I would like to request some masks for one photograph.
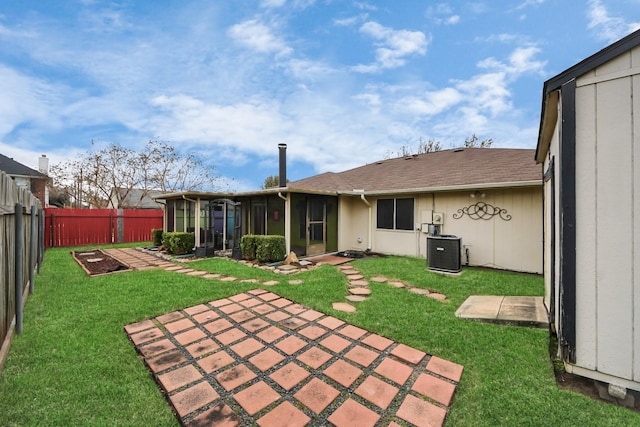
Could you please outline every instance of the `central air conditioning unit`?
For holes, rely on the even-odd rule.
[[[434,270],[446,272],[457,272],[461,271],[461,238],[450,235],[431,235],[427,237],[427,265],[430,270]]]

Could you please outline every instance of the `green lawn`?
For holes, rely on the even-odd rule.
[[[0,426],[85,426],[89,425],[178,426],[177,421],[123,330],[124,325],[174,310],[228,296],[254,288],[252,284],[228,283],[156,270],[121,273],[89,279],[71,257],[68,249],[47,250],[41,274],[36,278],[36,290],[26,303],[23,335],[15,337],[0,379]],[[331,303],[346,300],[346,278],[334,267],[326,266],[294,276],[305,281],[302,285],[288,285],[286,277],[219,259],[198,261],[191,266],[237,277],[281,280],[270,290],[295,301],[408,345],[463,365],[465,369],[447,422],[447,426],[558,425],[567,426],[640,425],[640,413],[594,400],[556,387],[548,352],[548,334],[546,330],[479,323],[455,318],[454,312],[467,296],[474,294],[542,295],[543,281],[537,276],[466,268],[461,277],[451,278],[428,272],[422,259],[388,257],[362,259],[353,263],[366,276],[383,275],[444,293],[449,300],[441,302],[383,284],[371,283],[372,297],[358,305],[357,312],[350,314],[332,311]]]

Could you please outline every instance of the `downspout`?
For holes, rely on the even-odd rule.
[[[364,193],[360,193],[360,199],[367,205],[368,209],[368,213],[367,242],[367,250],[370,251],[372,246],[371,239],[372,235],[371,237],[372,231],[371,233],[372,223],[372,207],[371,203],[367,200]]]
[[[287,257],[291,250],[291,244],[290,240],[291,232],[291,223],[290,206],[289,199],[290,193],[287,193],[286,198],[281,192],[276,193],[280,199],[284,200],[285,204],[285,211],[284,215],[285,223],[285,241]]]

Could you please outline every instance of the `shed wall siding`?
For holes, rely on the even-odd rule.
[[[639,49],[634,50],[613,60],[577,80],[576,177],[577,239],[576,244],[577,290],[576,301],[577,365],[621,378],[638,380],[640,372],[640,332],[634,326],[634,321],[640,318],[640,277],[635,273],[640,271],[640,218],[634,214],[640,206],[640,173],[640,141],[635,141],[640,130],[632,115],[640,108],[640,103],[632,96],[640,85],[637,75],[606,80],[608,74],[631,68],[637,61]],[[605,76],[592,84],[584,84],[584,80],[596,76]]]

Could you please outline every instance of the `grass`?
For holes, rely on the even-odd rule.
[[[67,248],[47,250],[41,274],[36,278],[36,292],[27,300],[23,334],[15,337],[0,379],[0,426],[63,425],[85,425],[177,426],[178,422],[123,331],[124,325],[174,310],[228,296],[254,288],[252,284],[228,283],[155,270],[139,271],[89,278],[72,259]],[[424,260],[401,257],[360,259],[353,264],[366,276],[383,275],[444,293],[449,300],[440,302],[383,284],[371,283],[373,294],[351,314],[333,311],[331,303],[345,300],[346,279],[335,267],[325,266],[294,276],[305,281],[302,285],[287,285],[288,277],[218,259],[198,261],[190,266],[237,277],[281,281],[269,289],[281,295],[379,334],[463,365],[465,369],[447,422],[447,426],[544,425],[582,426],[599,425],[640,425],[640,413],[591,399],[556,387],[551,363],[548,356],[549,337],[547,330],[480,323],[456,318],[454,312],[467,296],[474,294],[540,295],[543,291],[542,279],[537,276],[467,268],[459,278],[446,277],[426,271]]]

